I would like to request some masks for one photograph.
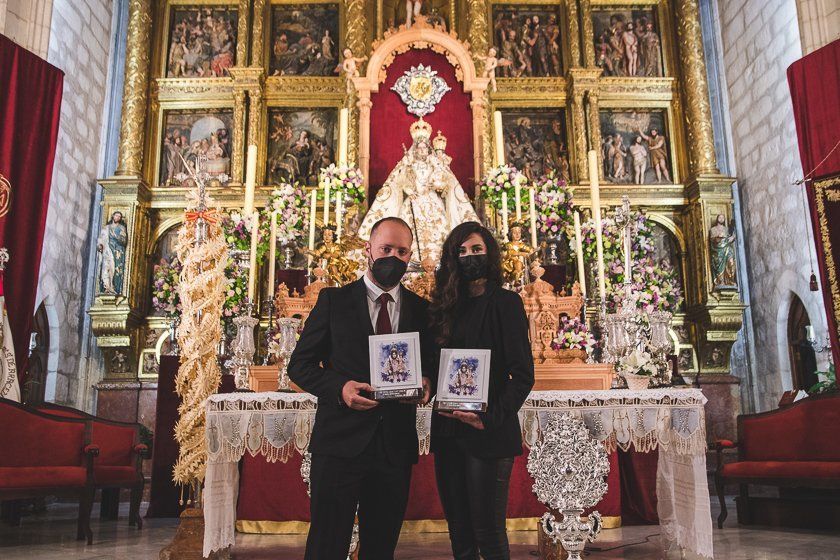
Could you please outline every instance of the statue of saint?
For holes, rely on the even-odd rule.
[[[726,225],[724,215],[718,215],[713,226],[709,229],[710,254],[714,288],[732,288],[737,287],[736,278],[735,247],[735,234]]]
[[[510,227],[510,232],[511,240],[504,245],[502,255],[502,273],[505,283],[512,288],[522,287],[526,282],[525,274],[527,265],[531,257],[534,253],[534,249],[522,239],[523,225],[515,221]]]
[[[466,221],[479,221],[471,203],[449,166],[450,159],[445,153],[446,139],[439,133],[434,142],[434,151],[431,142],[431,126],[421,118],[411,126],[412,145],[394,168],[378,193],[360,227],[358,237],[368,240],[373,224],[385,217],[400,217],[411,227],[414,233],[413,258],[418,261],[428,258],[438,260],[444,239],[455,226]]]
[[[331,286],[342,286],[356,280],[358,276],[359,264],[351,259],[348,255],[349,251],[358,248],[357,244],[345,242],[337,242],[335,238],[335,231],[332,226],[325,227],[322,234],[323,238],[322,243],[313,251],[305,250],[305,254],[311,254],[317,266],[324,270]]]
[[[122,293],[123,289],[126,259],[127,231],[121,212],[117,211],[112,214],[110,221],[101,230],[97,240],[97,250],[101,255],[99,293],[107,295],[118,295]]]

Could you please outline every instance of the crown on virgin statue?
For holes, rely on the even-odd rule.
[[[429,141],[432,133],[432,128],[430,124],[425,121],[421,117],[410,126],[410,132],[412,139],[416,142],[423,140]]]
[[[435,150],[440,150],[442,151],[446,149],[447,145],[447,137],[443,136],[440,130],[437,135],[434,139],[432,143]]]

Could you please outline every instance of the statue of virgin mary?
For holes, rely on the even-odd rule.
[[[378,193],[360,227],[358,235],[363,239],[369,239],[371,228],[379,220],[385,217],[398,217],[408,223],[414,233],[413,259],[419,261],[428,258],[438,260],[445,237],[457,225],[466,221],[479,221],[472,204],[449,166],[450,159],[445,153],[446,139],[439,132],[432,145],[431,137],[432,127],[421,118],[410,126],[412,144],[390,174]]]

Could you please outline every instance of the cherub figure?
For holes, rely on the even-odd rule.
[[[348,251],[354,248],[358,248],[358,241],[354,239],[349,239],[344,242],[336,241],[334,226],[324,227],[322,243],[313,251],[306,249],[305,253],[311,255],[318,266],[326,272],[330,285],[335,286],[342,286],[356,280],[357,276],[358,264],[347,256]]]
[[[510,232],[511,240],[504,245],[502,253],[502,274],[506,285],[512,288],[521,288],[526,282],[525,274],[527,269],[527,265],[535,253],[535,249],[522,239],[523,230],[524,226],[518,222],[514,222],[510,227]]]
[[[365,57],[355,57],[350,48],[345,48],[343,52],[343,60],[339,68],[344,72],[347,86],[347,94],[352,93],[353,83],[353,78],[358,78],[360,75],[358,65],[368,59]]]
[[[496,75],[495,72],[497,67],[502,66],[509,66],[513,63],[511,61],[503,58],[497,58],[497,51],[495,47],[491,47],[489,50],[487,55],[483,57],[476,57],[480,60],[483,60],[485,64],[484,68],[483,77],[490,79],[490,83],[493,93],[497,91]]]

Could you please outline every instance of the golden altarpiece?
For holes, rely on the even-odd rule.
[[[247,145],[258,146],[256,207],[264,206],[276,179],[289,176],[312,185],[312,170],[329,160],[339,108],[349,108],[348,159],[366,171],[379,156],[371,145],[371,97],[396,56],[410,49],[428,49],[446,56],[471,104],[472,122],[465,122],[473,141],[469,176],[474,180],[494,164],[493,112],[502,112],[506,153],[530,165],[556,168],[574,189],[576,204],[589,207],[587,149],[601,153],[602,206],[617,206],[624,194],[660,228],[662,243],[679,273],[686,301],[674,317],[672,332],[681,375],[698,376],[712,403],[713,435],[731,434],[739,407],[737,380],[729,374],[729,354],[743,320],[736,279],[719,283],[710,243],[712,227],[733,220],[732,179],[718,173],[697,0],[518,0],[444,0],[417,2],[390,0],[130,0],[118,168],[115,175],[104,179],[103,217],[121,211],[129,228],[123,294],[100,293],[89,311],[106,370],[97,398],[119,408],[124,403],[151,403],[156,386],[158,358],[171,326],[166,318],[152,313],[152,270],[182,220],[186,187],[182,156],[190,152],[206,154],[214,179],[209,193],[223,209],[242,207]],[[339,70],[346,52],[357,58],[359,76],[351,86]],[[484,72],[491,46],[503,61],[496,70],[494,84]],[[305,155],[290,160],[285,152],[306,146]],[[645,145],[646,168],[632,163]],[[270,297],[264,284],[257,298]]]

